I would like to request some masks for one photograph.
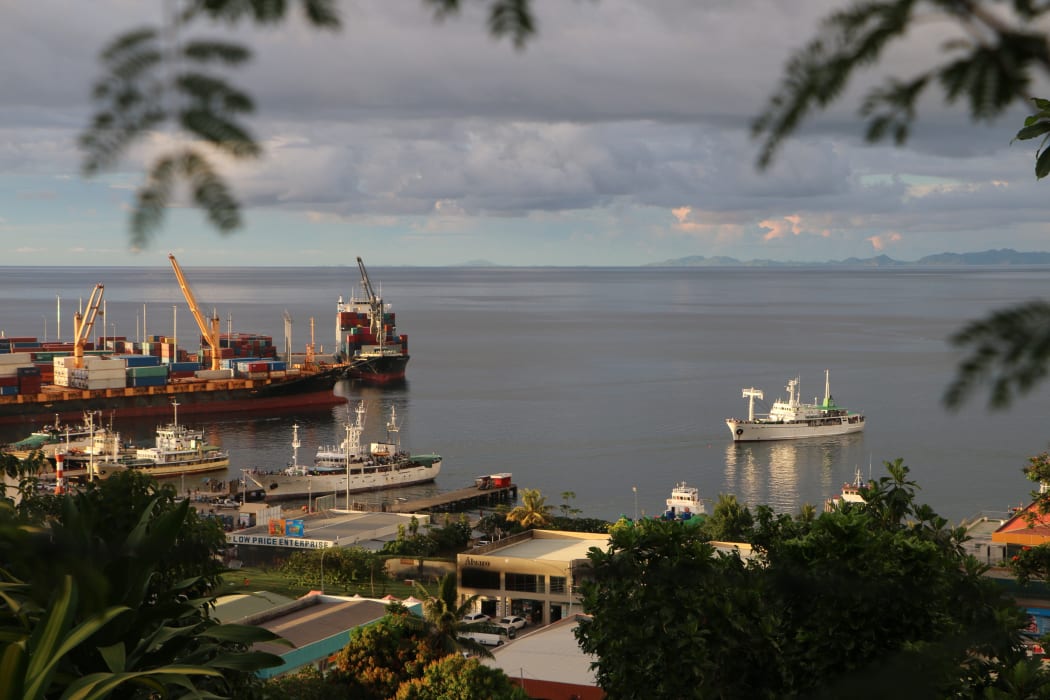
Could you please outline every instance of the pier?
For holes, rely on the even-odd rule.
[[[383,507],[384,512],[401,513],[428,512],[466,512],[485,507],[493,507],[502,503],[514,503],[517,498],[517,485],[512,483],[504,486],[481,487],[473,486],[418,499],[385,503]]]

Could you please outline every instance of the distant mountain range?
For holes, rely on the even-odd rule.
[[[932,266],[1019,266],[1050,265],[1050,252],[1020,252],[1010,249],[1000,249],[969,253],[942,253],[926,256],[914,262],[901,261],[882,255],[869,258],[859,258],[853,257],[838,261],[810,262],[788,262],[758,259],[742,261],[729,257],[717,256],[708,258],[703,256],[690,256],[647,264],[646,267],[726,267],[730,266],[753,267],[830,266],[879,267]]]

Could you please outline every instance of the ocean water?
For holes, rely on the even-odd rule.
[[[367,401],[366,440],[380,437],[392,404],[403,421],[401,443],[413,452],[439,452],[446,462],[436,485],[368,496],[379,500],[461,488],[483,473],[511,472],[518,486],[538,488],[557,506],[564,492],[575,492],[574,506],[595,517],[660,513],[675,482],[695,484],[709,501],[724,493],[793,513],[804,503],[820,504],[856,473],[884,476],[883,461],[902,458],[921,488],[919,498],[952,521],[1026,502],[1032,485],[1021,474],[1029,456],[1047,450],[1050,382],[1006,411],[988,412],[982,394],[957,414],[945,411],[940,400],[959,360],[946,338],[971,318],[1050,291],[1050,268],[898,269],[386,268],[368,270],[409,340],[408,382],[385,390],[342,383],[335,390],[352,401]],[[73,313],[97,281],[105,284],[105,333],[133,338],[155,334],[197,337],[197,330],[170,268],[5,268],[0,269],[0,332],[9,335],[71,339]],[[312,335],[323,351],[333,347],[336,301],[360,288],[357,267],[183,269],[202,308],[217,311],[225,330],[268,334],[283,348],[285,311],[293,317],[293,348],[300,353]],[[765,391],[764,411],[797,374],[805,401],[822,395],[825,368],[837,403],[867,414],[866,432],[832,439],[733,444],[724,418],[746,416],[745,386]],[[246,467],[280,468],[291,460],[292,424],[300,424],[300,462],[309,459],[317,445],[341,440],[346,406],[300,414],[231,416],[202,423],[212,439],[231,449],[230,479]],[[132,440],[150,441],[153,422],[117,421],[115,427]],[[27,430],[0,426],[0,441],[18,439]]]

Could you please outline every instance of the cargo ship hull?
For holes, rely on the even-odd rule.
[[[346,378],[372,384],[391,384],[405,381],[406,375],[406,368],[410,357],[406,354],[388,354],[383,356],[369,357],[359,357],[354,359],[346,370]]]
[[[191,379],[170,382],[165,385],[86,390],[44,385],[39,393],[0,396],[0,424],[34,423],[57,416],[61,420],[77,419],[87,411],[101,411],[117,417],[170,416],[172,400],[178,400],[180,413],[192,415],[305,408],[319,408],[344,403],[346,399],[334,393],[334,385],[342,376],[344,368],[332,368],[297,377],[281,379]]]

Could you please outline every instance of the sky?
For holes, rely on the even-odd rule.
[[[131,246],[128,209],[152,156],[188,138],[170,129],[148,135],[111,170],[91,178],[82,177],[78,136],[91,121],[91,85],[101,74],[98,53],[119,33],[163,22],[160,0],[3,0],[0,120],[0,265],[164,266],[173,251],[183,266],[352,265],[359,255],[370,265],[457,265],[481,260],[500,265],[632,266],[692,256],[808,262],[880,255],[908,261],[930,254],[1008,248],[1024,251],[1050,251],[1049,185],[1033,178],[1035,142],[1010,143],[1025,116],[1023,106],[993,124],[973,125],[961,105],[944,105],[938,97],[922,103],[913,136],[905,147],[866,144],[857,110],[864,93],[888,74],[909,77],[940,60],[939,47],[961,31],[945,19],[930,16],[877,67],[861,75],[829,110],[814,117],[783,147],[772,167],[759,172],[750,128],[779,84],[788,57],[812,37],[837,0],[562,0],[536,3],[539,34],[522,51],[487,34],[482,4],[467,0],[464,14],[438,22],[420,0],[345,0],[339,33],[319,32],[294,19],[272,29],[198,27],[196,34],[236,40],[252,47],[253,62],[230,78],[253,95],[257,110],[246,122],[264,152],[256,161],[220,164],[244,210],[244,226],[232,234],[219,234],[197,210],[175,201],[157,235],[141,248]]]

